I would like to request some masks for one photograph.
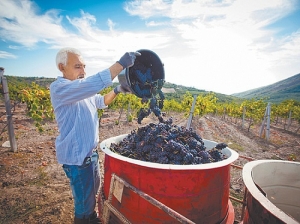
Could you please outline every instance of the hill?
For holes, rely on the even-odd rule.
[[[15,76],[11,76],[5,75],[5,76],[7,79],[8,83],[10,83],[16,85],[24,86],[29,85],[32,83],[35,83],[39,85],[40,86],[47,87],[56,79],[54,78],[36,77],[27,77]]]
[[[231,95],[233,96],[246,99],[264,99],[268,101],[268,102],[279,103],[287,99],[292,99],[298,101],[300,101],[300,73],[291,77],[275,83],[273,84],[258,88],[238,93]]]
[[[188,87],[180,85],[173,84],[168,82],[166,82],[162,90],[163,91],[166,98],[167,99],[174,99],[178,101],[182,100],[183,95],[187,92],[189,92],[193,95],[206,94],[211,93],[208,91],[202,90],[192,87]],[[219,93],[216,93],[214,92],[217,98],[218,98],[218,102],[226,102],[239,101],[241,100],[237,97]]]

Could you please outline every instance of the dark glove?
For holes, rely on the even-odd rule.
[[[127,94],[128,93],[132,93],[130,89],[123,87],[125,86],[119,85],[114,88],[114,92],[115,94],[122,93]]]
[[[137,52],[126,52],[120,59],[119,61],[116,61],[123,66],[123,69],[133,66],[134,62],[136,58],[136,56],[141,56],[141,53]]]

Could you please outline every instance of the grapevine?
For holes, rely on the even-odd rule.
[[[141,66],[136,68],[140,71],[135,73],[129,69],[135,83],[131,87],[134,91],[145,90],[142,100],[138,100],[137,95],[133,94],[122,94],[107,108],[112,109],[127,108],[129,103],[132,110],[138,111],[138,124],[146,117],[152,113],[156,115],[161,123],[164,123],[162,108],[167,112],[176,111],[176,112],[188,114],[192,105],[193,95],[187,91],[179,101],[174,99],[165,99],[164,95],[161,90],[165,81],[161,79],[153,81],[152,76],[153,71],[145,67]],[[14,108],[18,104],[26,103],[27,109],[27,115],[34,120],[39,131],[43,131],[43,124],[47,121],[54,119],[53,109],[50,100],[50,94],[47,85],[56,79],[41,79],[10,76],[6,76],[8,81],[9,94]],[[195,109],[194,116],[204,116],[208,114],[213,114],[221,116],[226,120],[234,118],[236,124],[239,122],[248,122],[248,132],[254,123],[259,123],[263,119],[266,103],[262,100],[246,100],[242,102],[229,102],[223,103],[212,94],[203,95],[201,93],[197,98]],[[300,102],[293,100],[287,100],[277,104],[272,104],[271,117],[271,121],[277,125],[282,122],[284,129],[288,129],[287,123],[290,115],[293,124],[298,125],[293,131],[299,134],[300,126]],[[99,110],[99,115],[100,121],[103,110]],[[107,88],[104,93],[112,89]],[[135,90],[134,85],[138,86]],[[39,82],[41,85],[34,83]]]
[[[50,98],[50,93],[49,89],[42,88],[42,87],[34,83],[32,83],[30,87],[25,88],[20,91],[19,99],[27,105],[27,115],[31,117],[35,122],[35,126],[37,127],[40,132],[43,132],[43,123],[48,120],[54,120],[54,114],[53,109]]]

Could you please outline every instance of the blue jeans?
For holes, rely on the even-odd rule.
[[[64,164],[63,168],[66,174],[69,179],[74,201],[74,207],[75,217],[82,219],[87,218],[94,212],[96,203],[96,196],[98,192],[100,185],[100,173],[98,160],[99,156],[95,150],[90,157],[86,157],[82,165],[81,166],[73,165],[68,165]]]

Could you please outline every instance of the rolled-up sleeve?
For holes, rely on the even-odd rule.
[[[104,98],[105,97],[99,94],[98,93],[95,97],[95,103],[97,108],[100,109],[104,109],[108,107],[109,106],[105,105]]]
[[[64,105],[76,102],[90,97],[98,93],[105,88],[112,85],[111,74],[109,69],[106,69],[92,76],[82,79],[73,80],[73,81],[59,77],[55,82],[50,85],[51,96],[54,106]]]

